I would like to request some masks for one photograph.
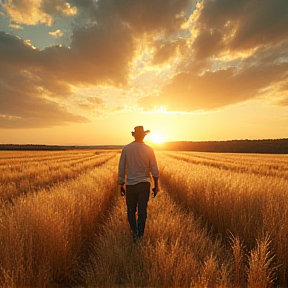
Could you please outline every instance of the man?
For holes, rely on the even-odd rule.
[[[135,140],[123,148],[122,151],[119,163],[118,176],[118,184],[121,185],[121,195],[126,196],[126,200],[128,220],[133,236],[133,241],[135,242],[143,237],[147,215],[147,205],[149,200],[150,190],[151,174],[153,179],[154,185],[152,197],[155,197],[159,189],[158,182],[159,172],[155,155],[153,149],[143,142],[144,138],[150,131],[144,131],[143,126],[138,126],[131,132]],[[136,211],[138,207],[138,218],[136,222]],[[126,183],[126,192],[124,187]]]

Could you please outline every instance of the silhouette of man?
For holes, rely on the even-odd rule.
[[[149,200],[151,180],[151,174],[154,182],[154,187],[152,190],[152,196],[155,197],[159,191],[158,182],[159,172],[155,155],[153,149],[144,143],[144,138],[150,131],[144,131],[143,126],[136,126],[131,133],[135,140],[123,148],[122,151],[119,163],[118,172],[118,184],[120,185],[121,195],[126,197],[127,212],[128,220],[133,236],[133,241],[135,242],[143,237],[147,215],[147,205]],[[138,207],[138,219],[136,219],[136,213]],[[126,191],[125,188],[125,183],[126,185]]]

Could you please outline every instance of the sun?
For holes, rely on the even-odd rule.
[[[152,142],[156,144],[162,144],[164,141],[164,135],[160,133],[151,133],[150,138],[151,142]]]

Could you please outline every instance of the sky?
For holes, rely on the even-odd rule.
[[[148,142],[175,141],[220,141],[240,139],[271,139],[288,138],[288,0],[64,0],[0,0],[0,144],[121,145],[134,141],[131,134],[135,126],[141,125],[152,132],[145,137]]]

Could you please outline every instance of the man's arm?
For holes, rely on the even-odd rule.
[[[153,193],[153,197],[157,197],[156,196],[159,190],[158,180],[159,176],[159,171],[155,155],[154,150],[152,150],[152,154],[150,162],[150,168],[154,183],[154,188],[152,189]]]
[[[149,166],[152,176],[158,178],[159,176],[159,171],[157,163],[155,154],[153,149],[151,147],[150,163],[149,162],[150,168]]]
[[[119,162],[118,169],[118,184],[121,185],[120,190],[121,196],[125,196],[126,193],[124,185],[125,185],[125,177],[126,159],[124,150],[122,150],[122,151]]]
[[[125,175],[126,161],[125,152],[123,148],[120,158],[118,168],[118,184],[120,185],[124,185],[125,183]]]
[[[154,188],[157,188],[158,190],[158,179],[160,178],[156,177],[153,176],[154,184]]]

